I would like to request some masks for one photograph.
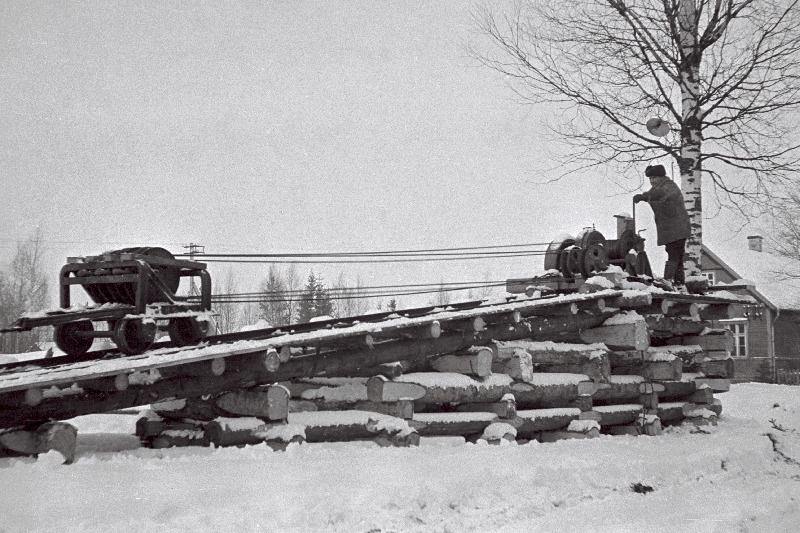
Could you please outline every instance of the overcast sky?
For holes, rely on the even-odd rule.
[[[177,253],[189,242],[205,244],[207,252],[322,252],[430,248],[544,242],[594,223],[609,239],[615,237],[614,213],[631,210],[630,197],[599,171],[542,186],[543,171],[560,148],[540,132],[547,110],[522,106],[497,74],[476,64],[464,48],[477,37],[469,15],[474,0],[180,2],[38,2],[10,0],[0,3],[0,184],[0,256],[7,262],[14,244],[39,226],[46,242],[53,283],[66,256],[94,254],[125,245],[162,245]],[[541,257],[523,260],[397,265],[390,267],[317,267],[329,279],[344,269],[350,278],[398,283],[481,279],[489,270],[493,279],[523,276],[541,268]],[[707,221],[704,236],[712,246],[744,245],[744,235],[731,236],[728,222]],[[664,251],[656,248],[651,212],[645,205],[637,214],[656,264]]]

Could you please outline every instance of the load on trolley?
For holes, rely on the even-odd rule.
[[[59,274],[60,309],[25,315],[8,328],[0,332],[28,331],[36,327],[54,326],[54,340],[57,347],[70,356],[81,356],[89,351],[95,338],[110,338],[124,354],[139,354],[149,349],[155,340],[159,330],[168,332],[172,342],[178,345],[196,344],[208,334],[211,315],[211,281],[205,264],[193,261],[176,259],[167,249],[156,247],[122,248],[95,256],[69,258]],[[196,277],[200,279],[199,297],[177,296],[181,278]],[[72,306],[71,288],[76,285],[81,286],[95,304],[86,306]],[[106,327],[94,327],[104,322]]]

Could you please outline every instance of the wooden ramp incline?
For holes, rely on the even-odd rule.
[[[522,340],[594,343],[603,341],[613,349],[639,351],[649,348],[651,332],[664,332],[680,326],[698,336],[707,325],[704,317],[727,317],[733,306],[741,303],[741,299],[625,290],[608,289],[548,298],[517,296],[500,303],[486,304],[470,309],[435,309],[423,316],[403,317],[401,311],[375,323],[352,323],[345,319],[313,331],[279,332],[267,339],[242,340],[190,348],[164,348],[133,356],[61,364],[32,364],[0,368],[0,427],[7,430],[0,438],[0,446],[23,427],[27,435],[47,422],[177,399],[190,401],[261,390],[279,383],[316,378],[389,376],[416,369],[443,372],[473,372],[474,380],[516,373],[525,382],[520,362],[498,361],[494,355],[488,358],[475,354],[493,342]],[[372,408],[395,414],[408,412],[408,404],[385,406],[386,400],[367,399]],[[523,399],[537,397],[537,386],[529,384],[506,391]],[[249,408],[244,412],[265,422],[275,418],[261,410]],[[582,368],[594,377],[585,380],[602,379],[603,368]],[[627,321],[630,310],[638,310],[647,320]],[[211,414],[244,415],[227,411],[216,404]],[[548,371],[558,371],[558,361],[554,361]],[[503,406],[493,405],[484,409],[497,410]],[[503,401],[482,402],[495,405]],[[471,357],[467,363],[460,358]]]

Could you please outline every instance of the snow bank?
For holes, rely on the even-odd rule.
[[[72,420],[79,428],[79,454],[73,466],[60,466],[61,457],[42,456],[41,460],[0,459],[0,530],[85,532],[116,531],[390,531],[605,532],[794,531],[800,520],[798,484],[800,452],[800,396],[798,387],[739,383],[720,396],[725,408],[717,426],[667,428],[660,437],[613,437],[511,446],[477,446],[464,443],[462,438],[423,439],[419,448],[381,448],[370,442],[291,445],[282,453],[263,445],[238,448],[131,449],[131,436],[137,415],[93,415]],[[643,495],[630,490],[634,483],[652,487],[653,491]]]

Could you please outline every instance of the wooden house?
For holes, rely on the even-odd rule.
[[[800,382],[800,261],[765,252],[762,247],[763,238],[759,236],[750,236],[748,240],[748,250],[711,250],[703,245],[702,271],[714,285],[747,286],[736,291],[745,292],[755,298],[756,304],[743,306],[738,317],[719,321],[718,325],[729,329],[733,332],[735,340],[733,351],[737,381],[757,381],[783,383]]]

